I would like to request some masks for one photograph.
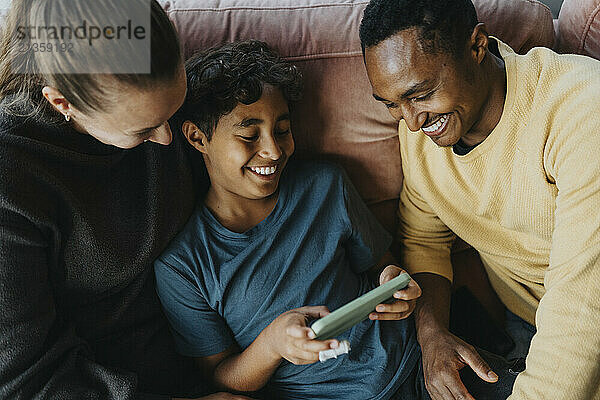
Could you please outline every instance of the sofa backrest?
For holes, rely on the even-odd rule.
[[[600,0],[565,0],[560,11],[558,21],[558,37],[557,50],[562,53],[573,53],[587,55],[600,60]]]
[[[537,46],[553,48],[555,40],[552,12],[545,4],[534,0],[473,0],[480,21],[485,23],[489,33],[494,35],[510,45],[517,52],[523,54]]]
[[[400,191],[402,179],[395,123],[384,108],[372,98],[370,85],[364,70],[358,32],[363,10],[368,1],[328,0],[185,0],[162,2],[177,28],[182,39],[186,56],[199,49],[204,49],[226,42],[251,38],[265,41],[281,55],[296,64],[304,74],[304,98],[292,111],[292,125],[298,156],[325,157],[343,165],[365,200],[376,208],[378,204],[397,200]]]
[[[324,157],[333,160],[344,166],[358,190],[372,210],[389,230],[393,231],[396,224],[394,217],[402,182],[402,176],[397,137],[397,126],[384,107],[373,99],[370,85],[363,64],[358,32],[366,0],[161,0],[162,4],[179,31],[187,57],[199,49],[204,49],[227,42],[252,38],[265,41],[302,70],[305,80],[304,98],[292,112],[293,130],[299,156]],[[551,14],[548,8],[533,0],[477,0],[475,4],[481,20],[488,23],[488,31],[499,36],[518,50],[527,50],[535,45],[552,46],[554,37]]]

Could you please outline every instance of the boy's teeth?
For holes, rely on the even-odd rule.
[[[269,175],[275,173],[275,172],[277,168],[276,166],[271,166],[273,167],[250,167],[251,170],[259,174],[264,175]]]

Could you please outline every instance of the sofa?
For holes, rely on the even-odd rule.
[[[384,106],[373,99],[369,82],[364,68],[358,33],[363,11],[369,0],[159,0],[179,31],[186,57],[199,50],[234,40],[257,39],[265,41],[302,70],[305,80],[304,99],[292,109],[292,126],[299,157],[325,158],[337,162],[343,166],[367,204],[386,229],[393,233],[397,224],[396,209],[403,179],[396,131],[397,125]],[[550,9],[536,0],[474,0],[479,19],[486,24],[489,33],[500,38],[521,54],[536,46],[546,46],[561,52],[577,53],[600,58],[600,0],[565,0],[557,19],[553,19]],[[499,322],[502,318],[503,312],[490,287],[475,252],[467,244],[457,241],[454,252],[456,286],[467,285]]]
[[[180,35],[186,57],[197,51],[230,41],[254,38],[265,41],[302,70],[305,78],[305,91],[303,100],[292,110],[293,129],[299,157],[323,157],[337,162],[345,168],[370,209],[388,231],[394,232],[397,223],[395,211],[402,185],[402,174],[395,123],[384,107],[372,98],[371,90],[363,64],[358,33],[361,17],[368,0],[158,0],[173,21]],[[486,24],[489,32],[511,45],[518,52],[523,53],[535,46],[550,47],[561,53],[575,53],[600,58],[600,0],[564,0],[558,18],[553,20],[551,10],[537,0],[474,0],[479,19]],[[0,28],[10,1],[0,1]],[[466,245],[458,244],[457,250],[464,249]]]
[[[395,212],[402,184],[402,174],[395,123],[383,105],[374,100],[364,67],[358,36],[358,30],[363,10],[369,0],[159,0],[179,31],[186,55],[229,41],[253,38],[265,41],[302,70],[305,78],[304,98],[291,112],[298,157],[320,157],[336,161],[344,167],[368,206],[387,230],[393,233],[397,224]],[[600,0],[564,0],[557,19],[553,19],[549,8],[536,0],[474,0],[479,19],[486,24],[489,32],[511,45],[518,52],[523,53],[535,46],[550,47],[561,53],[577,53],[600,59]],[[482,302],[499,317],[501,313],[474,253],[467,244],[457,241],[454,251],[456,287],[467,283]],[[0,27],[10,0],[0,1]]]
[[[402,185],[402,174],[395,123],[383,105],[374,100],[363,64],[358,31],[364,7],[368,4],[368,0],[159,0],[179,31],[187,58],[196,51],[234,40],[257,39],[267,42],[283,56],[297,65],[303,72],[305,79],[304,99],[292,109],[292,124],[299,157],[321,157],[336,161],[346,169],[358,190],[375,215],[390,232],[394,232],[396,224],[395,211]],[[560,52],[572,52],[600,57],[600,0],[565,0],[558,20],[553,20],[549,8],[536,0],[474,0],[480,21],[485,22],[489,32],[508,43],[518,52],[524,53],[535,46],[551,47]]]

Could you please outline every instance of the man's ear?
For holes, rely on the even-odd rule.
[[[182,125],[182,131],[184,135],[188,141],[192,146],[198,150],[203,153],[207,153],[206,144],[207,146],[208,141],[207,137],[204,132],[199,129],[192,121],[186,120]]]
[[[475,61],[479,64],[483,61],[487,52],[489,40],[488,34],[486,29],[484,23],[478,23],[473,30],[469,41],[470,49],[472,55]]]
[[[55,109],[66,117],[70,118],[73,113],[73,107],[69,102],[62,94],[59,90],[53,87],[46,86],[42,88],[42,93],[44,97]]]

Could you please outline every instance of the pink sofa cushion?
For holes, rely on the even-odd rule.
[[[395,211],[402,183],[402,176],[397,137],[397,125],[384,107],[373,99],[370,85],[364,68],[358,33],[360,23],[367,0],[161,0],[162,4],[179,31],[187,57],[199,49],[204,49],[227,42],[252,38],[266,41],[283,56],[292,61],[302,70],[305,78],[305,97],[292,112],[293,129],[299,156],[321,156],[338,162],[345,167],[358,190],[372,210],[391,232],[395,226]],[[476,5],[481,19],[489,22],[489,32],[505,39],[518,50],[527,49],[535,44],[552,46],[552,20],[547,18],[548,9],[531,0],[477,0]],[[497,16],[503,19],[502,24],[496,21]],[[524,21],[518,25],[513,21]]]
[[[558,50],[563,53],[573,53],[587,55],[600,60],[600,0],[565,0],[560,11],[558,21],[558,29],[559,35]]]
[[[555,39],[552,14],[550,8],[536,0],[474,0],[479,20],[485,23],[489,33],[494,35],[510,45],[517,52],[523,54],[535,46],[553,47]]]
[[[344,166],[363,198],[375,209],[389,202],[385,212],[391,224],[387,228],[393,229],[394,208],[401,189],[402,177],[395,122],[384,107],[373,99],[370,85],[364,69],[358,33],[363,10],[369,1],[327,0],[183,0],[162,2],[177,27],[183,42],[186,56],[195,51],[231,41],[253,38],[265,41],[302,70],[305,82],[304,98],[292,111],[292,126],[299,156],[323,156]]]

